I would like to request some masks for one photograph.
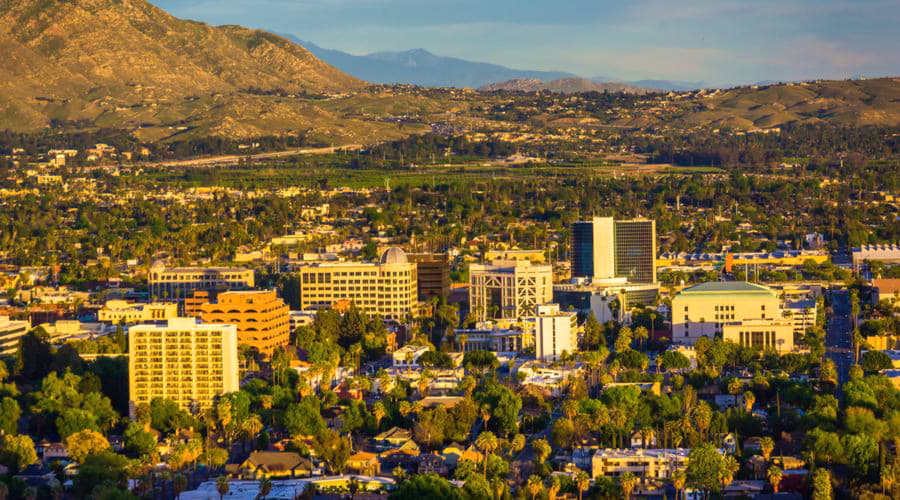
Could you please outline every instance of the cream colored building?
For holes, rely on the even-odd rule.
[[[489,319],[514,319],[535,316],[538,305],[553,302],[552,265],[536,265],[526,261],[496,261],[490,264],[472,264],[469,268],[469,297],[470,311],[479,322]]]
[[[558,360],[563,353],[573,354],[578,350],[577,317],[577,312],[561,311],[558,304],[537,305],[537,314],[535,318],[535,350],[537,359],[548,361]]]
[[[725,324],[753,320],[782,320],[781,301],[773,290],[765,286],[744,282],[709,282],[684,289],[672,300],[672,343],[692,345],[700,338],[705,336],[711,339],[722,333]]]
[[[547,259],[543,250],[489,250],[485,252],[483,257],[485,261],[490,262],[501,260],[524,261],[529,261],[535,264],[545,264]]]
[[[178,305],[175,303],[133,303],[123,300],[108,300],[98,312],[98,321],[119,324],[123,322],[127,324],[157,321],[162,321],[178,317]]]
[[[154,297],[177,299],[189,296],[195,290],[241,290],[250,289],[255,286],[254,270],[242,268],[215,267],[211,268],[188,267],[184,268],[169,268],[155,267],[150,270],[149,277],[150,295]]]
[[[795,324],[790,320],[764,319],[758,319],[734,322],[725,324],[722,329],[724,340],[759,350],[772,350],[782,353],[789,352],[794,349]]]
[[[416,314],[418,305],[417,264],[409,261],[403,250],[397,247],[386,250],[377,263],[323,262],[301,265],[296,270],[299,280],[300,309],[305,310],[337,307],[343,304],[352,305],[368,313],[379,315],[386,319],[403,320],[409,315]]]
[[[15,354],[18,351],[19,339],[29,331],[31,326],[29,321],[18,321],[10,320],[8,316],[0,316],[0,355],[6,356]]]
[[[130,407],[143,403],[150,403],[153,398],[161,397],[170,399],[186,410],[201,409],[209,406],[217,396],[239,390],[238,346],[237,328],[233,325],[211,324],[198,324],[194,318],[171,318],[166,325],[134,325],[129,330],[129,373]]]
[[[663,480],[670,479],[675,471],[686,470],[690,449],[605,449],[597,450],[591,460],[592,478],[616,478],[628,472],[642,480]]]

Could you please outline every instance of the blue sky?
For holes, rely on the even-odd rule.
[[[379,51],[424,48],[438,54],[494,63],[522,69],[565,70],[584,76],[605,76],[626,79],[652,78],[707,81],[713,83],[745,83],[763,80],[788,80],[866,76],[900,76],[900,0],[518,0],[150,0],[177,16],[218,24],[238,24],[293,35],[320,45],[357,54]]]

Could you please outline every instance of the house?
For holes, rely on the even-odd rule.
[[[419,474],[436,474],[440,476],[446,476],[449,472],[449,468],[446,458],[440,455],[434,454],[427,454],[419,457],[419,462],[417,472]]]
[[[385,450],[401,447],[412,440],[412,434],[410,431],[395,426],[375,436],[374,441],[377,448]]]
[[[442,450],[441,454],[445,459],[447,464],[453,467],[456,467],[460,461],[465,460],[476,462],[481,462],[483,455],[472,445],[466,447],[458,443],[451,443]]]
[[[346,466],[347,470],[352,473],[367,476],[377,476],[380,472],[380,465],[377,454],[360,451],[351,456],[347,459]]]
[[[56,460],[68,460],[68,455],[67,450],[64,444],[59,442],[53,443],[43,440],[36,447],[36,452],[46,464]]]
[[[652,429],[644,431],[637,431],[632,434],[631,439],[631,448],[656,448],[657,444],[656,434]]]
[[[242,478],[251,479],[285,477],[303,477],[311,475],[312,467],[310,461],[302,457],[298,453],[292,452],[262,451],[254,451],[244,462],[233,468],[234,464],[229,464],[229,471]]]
[[[715,406],[721,411],[733,408],[744,408],[744,399],[743,395],[717,394],[714,399]]]

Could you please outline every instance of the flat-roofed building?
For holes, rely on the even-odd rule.
[[[573,354],[578,350],[577,327],[577,312],[561,311],[558,304],[545,304],[537,306],[535,321],[535,352],[538,359],[549,361],[558,360],[564,353]]]
[[[600,282],[622,278],[631,283],[656,283],[656,230],[655,221],[647,219],[615,220],[611,217],[595,217],[590,220],[575,222],[571,230],[572,247],[570,253],[573,278],[587,278],[593,281]]]
[[[16,353],[19,343],[19,339],[23,336],[30,330],[31,324],[29,321],[20,321],[12,320],[7,316],[0,316],[0,355],[12,355]]]
[[[404,251],[396,247],[385,251],[378,263],[323,262],[300,265],[296,270],[299,280],[300,309],[304,310],[332,308],[341,303],[348,303],[369,314],[377,314],[386,319],[403,320],[408,316],[416,313],[418,305],[418,290],[417,265],[409,260]]]
[[[420,300],[427,300],[433,298],[443,299],[445,301],[449,298],[450,290],[450,263],[448,254],[444,253],[416,253],[407,255],[410,261],[416,264],[417,268],[417,284],[418,296]]]
[[[765,351],[773,350],[779,353],[784,353],[792,351],[795,345],[794,341],[795,331],[794,323],[790,320],[778,319],[752,319],[727,323],[722,328],[723,339],[746,347]]]
[[[232,291],[220,293],[215,301],[200,306],[200,317],[204,323],[215,324],[232,324],[237,326],[239,344],[254,348],[266,356],[271,356],[276,348],[288,345],[290,338],[290,310],[283,300],[279,298],[274,290],[264,291]]]
[[[489,319],[514,319],[534,316],[538,305],[549,303],[553,300],[552,266],[532,264],[528,261],[496,261],[490,264],[471,264],[469,268],[469,299],[470,311],[479,322]]]
[[[806,299],[804,300],[785,302],[783,313],[784,317],[792,322],[794,330],[795,338],[801,338],[809,328],[816,326],[817,308],[817,304],[816,299]]]
[[[751,320],[782,320],[782,315],[780,299],[773,290],[765,286],[744,282],[708,282],[684,289],[672,300],[672,313],[673,343],[693,345],[698,339],[704,336],[711,338],[722,333],[725,324]]]
[[[228,324],[200,324],[193,318],[175,318],[162,325],[136,325],[129,328],[129,377],[130,405],[132,412],[136,405],[149,402],[158,397],[171,399],[185,410],[208,408],[216,397],[239,390],[238,344],[237,326]]]
[[[162,321],[178,317],[178,305],[175,303],[163,303],[159,302],[149,303],[134,303],[123,300],[108,300],[98,312],[98,321],[116,324],[124,323],[128,324],[145,322]]]
[[[547,260],[544,250],[516,249],[508,250],[488,250],[484,253],[483,260],[489,262],[500,260],[529,261],[535,264],[544,264]]]
[[[155,298],[180,299],[191,296],[192,292],[196,290],[212,291],[229,290],[244,290],[253,288],[255,284],[254,270],[242,268],[212,267],[208,268],[195,267],[171,268],[155,267],[149,271],[149,283],[151,296]]]
[[[591,461],[592,478],[617,478],[628,472],[641,480],[670,480],[674,472],[686,470],[690,449],[602,449],[595,452]]]

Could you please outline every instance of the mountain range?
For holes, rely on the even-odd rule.
[[[645,94],[659,90],[632,86],[626,83],[616,82],[598,82],[583,78],[571,77],[549,81],[542,81],[538,79],[515,79],[503,82],[485,85],[478,89],[485,92],[497,91],[516,91],[525,92],[548,91],[565,94],[592,92],[621,92],[635,94]]]

